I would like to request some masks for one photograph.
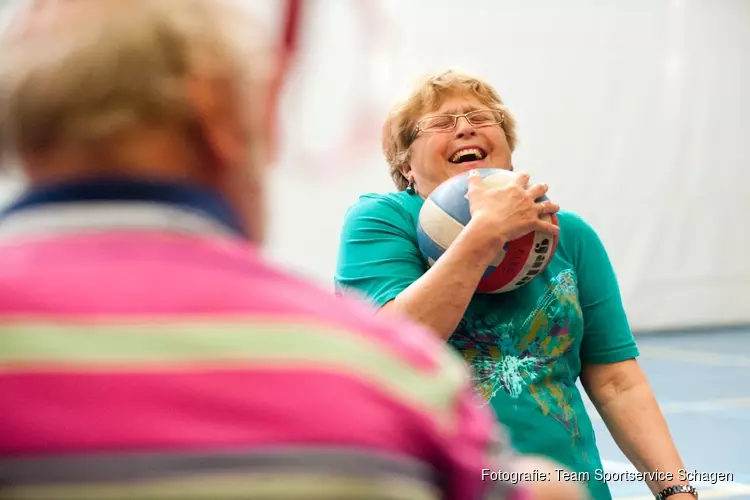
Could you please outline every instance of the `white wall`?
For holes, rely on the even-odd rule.
[[[750,129],[750,4],[747,0],[480,0],[464,3],[444,0],[304,0],[308,11],[302,58],[290,84],[284,108],[283,151],[272,185],[272,230],[268,253],[273,259],[326,286],[331,286],[341,219],[360,193],[392,189],[378,146],[379,123],[392,98],[402,94],[418,75],[453,65],[473,72],[494,84],[517,117],[521,142],[513,164],[552,186],[550,194],[567,209],[580,213],[597,229],[608,248],[620,279],[624,298],[634,329],[658,329],[750,322],[750,222],[750,186],[748,182]],[[278,18],[269,0],[247,0],[271,20]]]

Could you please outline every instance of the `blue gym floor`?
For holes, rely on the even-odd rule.
[[[750,391],[750,329],[735,329],[718,332],[705,332],[646,334],[637,337],[641,352],[640,364],[649,378],[669,425],[673,437],[688,470],[696,470],[702,473],[733,473],[733,481],[714,484],[697,484],[701,499],[721,499],[750,500]],[[596,411],[591,409],[605,470],[612,471],[634,470],[612,439]],[[650,500],[654,498],[644,483],[619,482],[610,484],[615,500]]]

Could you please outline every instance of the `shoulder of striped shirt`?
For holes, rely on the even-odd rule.
[[[60,334],[76,336],[88,332],[88,328],[103,329],[121,336],[126,345],[135,333],[131,326],[138,324],[137,332],[153,331],[156,335],[144,335],[144,342],[157,342],[166,335],[181,333],[198,337],[209,334],[201,342],[225,342],[227,346],[260,350],[272,348],[265,342],[270,331],[291,335],[301,345],[326,346],[332,352],[346,352],[354,361],[345,361],[343,356],[329,361],[339,364],[371,359],[377,353],[379,360],[365,376],[391,380],[390,387],[403,386],[411,379],[415,388],[409,397],[445,414],[449,414],[458,393],[464,391],[469,383],[469,372],[459,355],[424,328],[405,320],[376,316],[372,306],[354,298],[338,297],[322,287],[266,261],[262,264],[271,279],[281,285],[274,289],[290,312],[284,315],[265,315],[250,311],[246,314],[224,314],[220,311],[209,315],[176,315],[156,317],[109,317],[18,315],[14,317],[8,313],[0,317],[0,335],[36,334],[40,342],[48,341],[57,346]],[[216,250],[241,260],[258,258],[238,250],[246,244],[235,240],[229,247],[222,245]],[[269,352],[272,357],[289,352],[291,342],[287,342],[275,355]],[[323,359],[327,359],[324,349],[316,348],[315,352]],[[0,356],[0,371],[2,367],[4,356]],[[396,377],[383,372],[391,370]],[[90,340],[78,338],[84,344]],[[399,383],[401,374],[406,377]]]
[[[336,297],[314,285],[282,273],[288,285],[280,290],[295,288],[298,292],[287,299],[305,302],[296,306],[291,302],[288,314],[218,314],[142,316],[138,315],[116,316],[0,314],[0,344],[8,346],[0,355],[0,372],[34,371],[54,359],[66,366],[100,366],[195,362],[217,365],[223,359],[265,362],[283,359],[313,360],[323,366],[328,365],[374,384],[392,396],[435,417],[448,425],[455,422],[458,397],[470,384],[469,371],[460,357],[426,329],[405,320],[376,316],[370,306],[353,299]],[[181,335],[187,340],[183,345],[174,343]]]

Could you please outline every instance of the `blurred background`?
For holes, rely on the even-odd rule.
[[[620,281],[625,304],[642,350],[642,362],[655,389],[688,467],[706,473],[734,473],[732,483],[704,484],[701,498],[750,498],[750,328],[750,152],[750,0],[475,0],[465,3],[442,0],[299,0],[299,36],[295,63],[284,95],[281,157],[272,177],[270,258],[331,290],[339,232],[345,211],[364,192],[393,190],[379,146],[380,127],[391,103],[405,94],[420,75],[452,67],[468,71],[493,83],[518,120],[520,143],[514,155],[515,167],[550,185],[550,196],[565,209],[579,213],[594,226],[607,247]],[[290,3],[282,0],[247,0],[247,4],[275,30],[282,31]],[[598,430],[606,466],[613,470],[630,468],[602,425]],[[618,500],[652,499],[643,484],[613,484]],[[22,187],[22,179],[0,179],[0,204]]]

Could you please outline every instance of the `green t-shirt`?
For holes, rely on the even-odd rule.
[[[460,352],[473,369],[477,388],[484,401],[491,405],[501,422],[508,428],[515,446],[521,452],[545,455],[578,472],[588,472],[590,492],[595,500],[609,500],[611,496],[607,485],[596,480],[596,470],[602,468],[592,424],[576,384],[583,363],[612,363],[638,357],[638,350],[625,314],[615,274],[605,249],[595,231],[580,217],[568,212],[559,212],[560,238],[556,252],[546,269],[528,284],[512,292],[492,295],[475,294],[458,327],[448,342]],[[416,233],[418,215],[423,201],[417,194],[399,193],[365,195],[347,212],[342,231],[335,281],[338,290],[363,296],[379,307],[390,301],[429,269],[418,248]]]

